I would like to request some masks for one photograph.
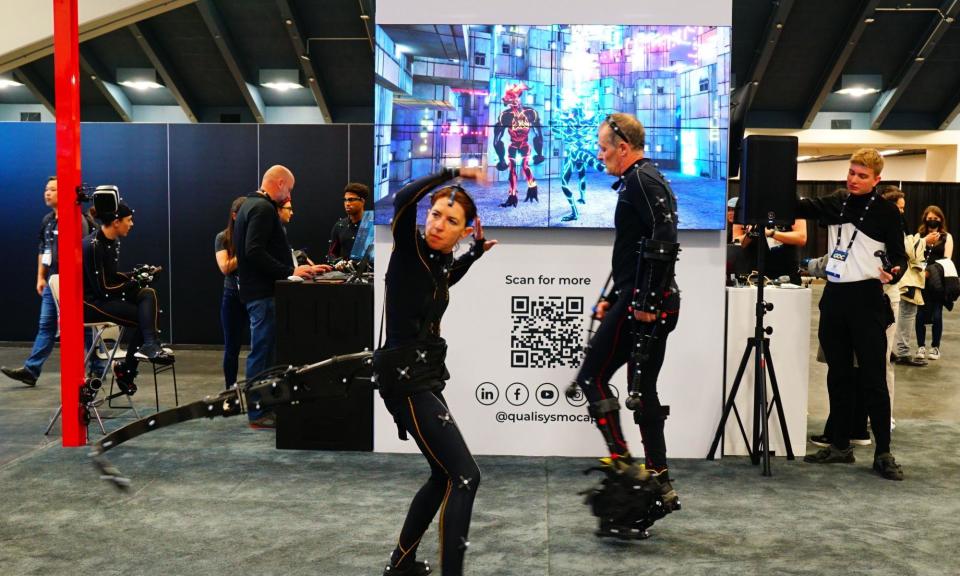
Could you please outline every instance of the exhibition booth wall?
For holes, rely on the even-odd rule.
[[[257,190],[263,170],[279,162],[289,167],[297,178],[292,200],[296,212],[288,230],[291,245],[318,259],[326,254],[331,226],[343,214],[342,189],[348,181],[371,183],[373,132],[371,125],[144,124],[86,123],[81,127],[83,181],[90,185],[117,184],[123,198],[135,209],[135,228],[121,244],[120,269],[129,269],[140,262],[161,265],[164,269],[157,281],[163,340],[173,343],[222,345],[219,312],[223,278],[214,258],[214,238],[226,225],[231,200]],[[0,329],[0,341],[31,341],[36,334],[40,300],[35,291],[38,235],[42,218],[49,210],[43,204],[43,190],[48,176],[55,173],[54,124],[43,123],[0,123],[0,193],[4,200],[5,223],[0,228],[7,279],[0,286],[0,301],[17,304],[6,307]],[[60,203],[71,201],[69,191],[59,190]]]

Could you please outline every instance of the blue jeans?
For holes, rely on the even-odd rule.
[[[932,341],[931,346],[939,349],[943,331],[943,322],[942,318],[943,308],[943,304],[939,302],[934,303],[924,304],[920,309],[916,318],[916,329],[918,346],[925,347],[925,341],[926,331],[925,324],[932,324]]]
[[[275,353],[275,334],[276,330],[275,307],[274,298],[267,297],[251,301],[246,303],[246,308],[250,321],[251,343],[251,350],[246,362],[246,379],[250,379],[273,365]],[[248,410],[248,418],[253,421],[263,415],[263,411],[257,410],[250,406]]]
[[[30,356],[23,365],[30,373],[39,378],[43,365],[48,358],[54,347],[58,331],[59,315],[56,303],[49,286],[45,287],[41,296],[41,305],[38,330]],[[89,372],[100,374],[103,368],[103,362],[94,356],[90,363]],[[89,349],[92,341],[92,330],[87,329],[84,333],[85,349]]]
[[[226,389],[237,382],[239,356],[242,340],[244,325],[250,322],[246,308],[240,300],[238,291],[234,289],[224,288],[222,298],[220,316],[224,340],[223,371]]]

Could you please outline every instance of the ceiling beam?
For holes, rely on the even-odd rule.
[[[112,76],[108,75],[107,70],[88,47],[80,45],[80,64],[84,73],[88,74],[94,83],[123,122],[133,122],[133,117],[132,105],[120,86],[112,82]]]
[[[747,93],[746,101],[740,105],[744,105],[744,114],[748,111],[756,94],[759,90],[759,86],[768,67],[780,38],[785,23],[794,4],[794,0],[772,0],[773,8],[767,23],[763,44],[757,53],[751,67],[747,82],[751,83],[758,88]]]
[[[110,33],[131,23],[144,20],[193,3],[196,0],[151,0],[143,2],[139,2],[132,6],[103,17],[80,23],[79,28],[79,43]],[[53,54],[53,37],[49,36],[0,56],[0,74],[7,71],[44,58]],[[106,1],[98,4],[107,5]]]
[[[938,129],[943,130],[947,129],[949,125],[953,122],[960,113],[960,90],[954,94],[945,110],[940,113],[938,120]]]
[[[225,25],[221,14],[211,0],[198,0],[196,4],[199,11],[238,88],[257,123],[265,123],[265,107],[261,96],[257,87],[247,81],[243,70],[239,62],[235,45]]]
[[[947,0],[941,4],[935,21],[929,30],[918,44],[917,48],[910,53],[909,58],[905,63],[893,87],[883,93],[871,111],[871,129],[880,129],[886,119],[908,88],[913,79],[922,67],[925,60],[929,58],[939,40],[943,37],[950,25],[960,12],[960,0]]]
[[[301,32],[300,21],[294,11],[289,0],[276,0],[282,19],[301,68],[307,80],[308,86],[326,123],[333,123],[332,116],[321,86],[321,80],[309,55],[308,46]]]
[[[13,71],[14,78],[23,84],[31,93],[52,115],[56,116],[54,93],[41,77],[32,70],[28,64]]]
[[[864,32],[874,19],[874,12],[881,0],[863,0],[848,31],[844,36],[833,57],[829,62],[831,63],[821,78],[818,89],[806,109],[805,118],[802,125],[803,129],[809,129],[813,122],[836,83]]]
[[[174,69],[170,60],[160,47],[155,37],[145,24],[132,24],[127,27],[163,81],[166,87],[173,96],[189,120],[194,123],[198,122],[197,109],[192,103],[192,99],[185,92],[181,78]]]

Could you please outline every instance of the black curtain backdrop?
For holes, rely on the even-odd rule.
[[[219,316],[222,278],[214,258],[214,237],[226,226],[231,200],[257,190],[263,170],[275,163],[285,164],[295,173],[296,185],[293,194],[294,218],[288,228],[291,243],[317,259],[326,253],[329,230],[342,214],[342,189],[349,180],[372,185],[373,155],[373,131],[371,125],[290,125],[152,124],[84,123],[81,128],[83,181],[91,185],[117,184],[123,198],[135,209],[133,231],[121,244],[120,267],[126,270],[141,262],[165,267],[156,284],[161,301],[163,338],[171,343],[222,344]],[[0,341],[32,341],[36,333],[40,300],[35,291],[39,223],[48,210],[43,203],[43,190],[48,176],[55,173],[54,124],[44,123],[0,123],[0,192],[5,202],[6,221],[0,232],[5,254],[7,281],[0,286],[0,298],[8,304],[0,328]],[[60,202],[69,201],[72,194],[59,190]]]
[[[899,187],[905,194],[905,214],[908,230],[912,233],[916,232],[925,208],[931,205],[939,206],[944,212],[948,230],[954,237],[955,245],[960,231],[960,183],[939,182],[882,181],[882,184],[891,184]],[[826,254],[826,230],[815,222],[807,221],[808,241],[802,252],[802,257],[818,257]],[[798,197],[820,197],[846,187],[844,181],[798,181],[797,186]],[[739,193],[739,181],[730,180],[728,190],[728,198],[738,197]],[[960,249],[955,248],[952,260],[956,263],[960,262]]]

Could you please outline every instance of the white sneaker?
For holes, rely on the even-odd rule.
[[[918,359],[925,359],[926,357],[926,351],[925,347],[921,346],[917,350],[915,357]]]
[[[938,347],[932,347],[929,352],[927,356],[928,360],[936,360],[940,359],[940,352]]]

